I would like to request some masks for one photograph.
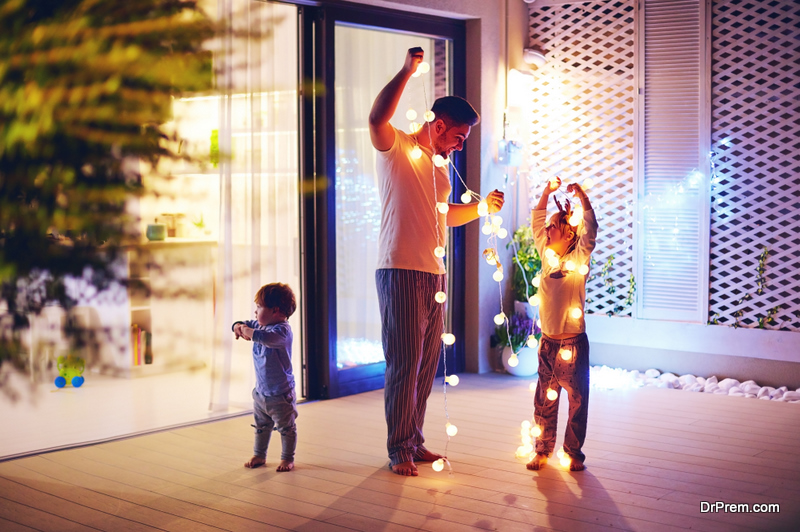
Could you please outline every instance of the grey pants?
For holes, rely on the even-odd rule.
[[[581,451],[586,435],[589,398],[589,343],[586,334],[582,333],[576,337],[564,340],[556,340],[543,335],[541,339],[539,353],[539,377],[534,399],[535,412],[534,417],[535,422],[542,430],[542,434],[537,438],[535,449],[537,453],[549,456],[554,449],[557,431],[557,421],[561,387],[567,391],[569,402],[569,412],[564,443],[564,450],[567,455],[582,462],[586,459]],[[572,351],[572,358],[564,361],[558,352],[565,347]],[[560,394],[555,400],[549,400],[546,396],[548,387]]]
[[[386,362],[384,398],[388,437],[387,442],[388,453],[392,465],[419,459],[425,453],[423,429],[427,400],[431,392],[442,346],[443,319],[444,305],[436,302],[434,298],[437,291],[446,291],[446,276],[411,270],[393,269],[377,269],[376,281],[382,324],[382,341]]]
[[[254,456],[266,457],[272,431],[278,431],[281,435],[282,447],[281,460],[293,461],[297,440],[295,419],[297,418],[296,399],[294,390],[282,395],[270,396],[263,396],[255,388],[252,393],[254,401],[255,435]]]

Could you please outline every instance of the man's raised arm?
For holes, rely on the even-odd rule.
[[[423,59],[424,55],[422,48],[416,47],[408,50],[404,65],[398,74],[383,88],[374,101],[369,118],[369,124],[370,138],[373,145],[378,151],[385,151],[390,149],[394,142],[394,131],[389,121],[394,114],[405,86]]]

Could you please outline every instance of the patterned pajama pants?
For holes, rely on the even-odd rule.
[[[567,391],[569,403],[569,412],[564,444],[564,452],[574,459],[584,462],[585,456],[581,451],[586,435],[588,407],[589,403],[589,343],[586,334],[582,333],[576,337],[564,340],[554,340],[542,334],[539,352],[539,378],[534,398],[535,411],[534,416],[535,423],[542,429],[542,434],[537,438],[535,449],[537,453],[549,456],[554,449],[557,431],[558,411],[561,387]],[[571,360],[563,360],[559,353],[561,349],[570,349],[572,353]],[[555,390],[559,395],[555,400],[546,399],[547,388]]]
[[[393,269],[377,269],[376,281],[382,324],[382,341],[386,362],[385,385],[385,414],[388,432],[387,445],[389,457],[392,465],[418,459],[425,453],[423,427],[427,400],[431,392],[442,346],[443,318],[444,306],[433,299],[437,291],[446,291],[446,276],[411,270]]]

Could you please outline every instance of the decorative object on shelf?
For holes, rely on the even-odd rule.
[[[158,223],[153,224],[147,224],[146,235],[149,241],[161,241],[165,240],[167,231],[166,225]]]
[[[529,376],[535,374],[538,370],[538,343],[541,336],[541,332],[534,320],[519,314],[513,314],[509,320],[508,327],[504,324],[496,326],[495,333],[499,345],[504,347],[502,357],[503,366],[508,373],[517,376]]]
[[[65,356],[59,356],[57,359],[57,367],[59,371],[59,375],[55,380],[55,386],[59,388],[65,387],[68,383],[77,388],[81,386],[84,382],[84,377],[82,377],[85,367],[85,362],[81,357],[70,355]]]

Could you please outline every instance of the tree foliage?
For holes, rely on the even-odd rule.
[[[126,213],[126,202],[142,193],[141,182],[130,163],[138,160],[153,166],[162,158],[181,158],[175,140],[161,128],[170,118],[172,98],[184,93],[210,89],[212,81],[211,54],[203,45],[215,34],[215,26],[193,1],[145,0],[114,2],[99,0],[0,0],[0,147],[0,365],[8,363],[24,370],[20,339],[31,315],[54,302],[68,310],[76,303],[65,287],[65,278],[82,278],[100,292],[114,281],[125,282],[115,265],[122,245],[133,236],[131,220]]]

